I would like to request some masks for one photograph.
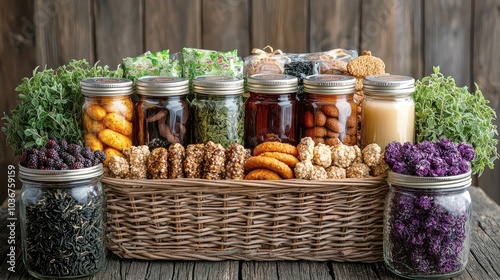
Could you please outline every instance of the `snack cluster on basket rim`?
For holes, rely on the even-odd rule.
[[[435,142],[425,140],[414,145],[408,141],[403,144],[395,141],[388,144],[385,149],[384,156],[385,161],[393,172],[409,175],[413,175],[427,177],[432,177],[453,176],[468,173],[471,168],[471,162],[475,157],[475,152],[472,146],[465,142],[457,144],[446,138],[442,138]]]

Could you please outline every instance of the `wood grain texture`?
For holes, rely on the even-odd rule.
[[[127,57],[140,55],[144,52],[143,45],[143,0],[101,0],[94,2],[95,8],[95,28],[96,58],[104,65],[109,65],[115,67],[121,62],[123,58]]]
[[[189,47],[202,48],[202,43],[201,36],[202,28],[201,0],[186,0],[182,1],[174,0],[148,0],[144,2],[145,8],[144,14],[145,30],[144,34],[145,46],[145,50],[156,51],[165,49],[169,49],[171,53],[180,52],[183,47]]]
[[[203,29],[202,36],[203,48],[214,50],[227,51],[237,49],[240,57],[247,57],[250,53],[250,43],[249,2],[244,0],[203,0],[202,11],[203,9],[202,22]]]
[[[442,0],[440,1],[426,1],[424,4],[424,26],[425,30],[424,51],[424,74],[427,75],[433,73],[433,66],[440,66],[441,73],[447,76],[453,76],[459,86],[470,86],[471,62],[470,48],[471,40],[471,0]]]
[[[307,40],[309,39],[307,28],[308,20],[308,0],[275,0],[271,1],[263,0],[253,0],[251,3],[252,14],[251,21],[251,47],[262,48],[269,45],[276,49],[280,49],[289,53],[309,52]]]
[[[316,0],[310,2],[310,14],[309,18],[310,28],[310,33],[309,48],[311,52],[324,51],[339,48],[354,50],[359,50],[360,18],[359,8],[360,10],[361,0]]]
[[[472,64],[473,81],[478,85],[486,99],[490,100],[490,105],[497,113],[497,119],[493,122],[500,128],[500,121],[498,118],[500,110],[500,33],[500,0],[482,0],[480,1],[475,1],[473,39]],[[500,190],[498,182],[500,182],[500,174],[498,166],[500,161],[496,159],[496,171],[486,168],[484,173],[478,179],[478,185],[482,188],[491,196],[497,198],[497,202],[500,202]],[[496,146],[500,151],[500,144]],[[473,84],[471,89],[474,90]]]
[[[46,65],[51,68],[55,68],[61,65],[66,64],[73,59],[86,59],[92,63],[94,62],[94,46],[92,0],[70,1],[35,0],[35,11],[33,18],[36,28],[36,55],[38,65]]]
[[[386,63],[386,73],[406,75],[418,78],[422,76],[423,63],[422,62],[422,34],[421,25],[422,21],[421,14],[421,2],[416,0],[407,1],[387,0],[382,1],[376,0],[364,0],[361,6],[361,37],[360,50],[371,50],[373,55],[381,58]]]
[[[4,113],[10,116],[10,111],[16,107],[18,98],[15,89],[21,82],[22,78],[31,74],[36,65],[35,52],[35,36],[36,28],[32,20],[34,5],[33,1],[27,1],[7,0],[2,2],[2,6],[0,9],[0,118],[2,118]],[[7,195],[7,169],[10,164],[17,166],[18,158],[14,156],[11,148],[6,145],[6,134],[0,130],[0,201],[3,201]],[[3,127],[5,122],[4,120],[0,120],[0,126]]]

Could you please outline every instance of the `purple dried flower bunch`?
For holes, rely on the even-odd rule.
[[[471,167],[471,162],[475,156],[474,148],[465,141],[457,145],[448,138],[441,138],[436,142],[432,142],[425,140],[414,145],[409,142],[402,144],[396,141],[390,143],[386,146],[384,154],[384,159],[392,171],[400,174],[413,175],[425,177],[431,177],[452,176],[467,173]]]
[[[429,195],[425,193],[414,193],[398,192],[392,197],[390,204],[392,215],[388,217],[390,226],[387,234],[391,244],[389,249],[394,267],[405,274],[412,275],[420,275],[447,274],[460,271],[465,264],[461,261],[464,257],[462,253],[468,230],[467,221],[470,208],[466,207],[457,207],[450,209],[449,201],[443,201],[446,197]],[[457,203],[456,205],[464,205],[464,203]]]

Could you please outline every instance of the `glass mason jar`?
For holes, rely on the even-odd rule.
[[[133,141],[138,145],[148,145],[152,149],[158,147],[164,147],[168,148],[169,144],[179,143],[185,146],[189,143],[190,138],[189,121],[189,113],[190,109],[186,98],[189,91],[189,83],[187,78],[173,77],[147,76],[149,77],[142,77],[137,80],[136,88],[139,100],[136,106],[136,116],[134,125],[136,141]]]
[[[388,176],[389,191],[385,202],[383,236],[384,261],[390,270],[397,275],[409,278],[426,278],[441,279],[453,277],[464,271],[468,261],[471,237],[472,213],[471,198],[468,189],[471,184],[471,173],[446,177],[422,177],[405,175],[389,171]]]
[[[369,144],[374,143],[378,144],[384,150],[386,145],[393,141],[397,141],[401,143],[409,142],[413,143],[415,135],[415,105],[411,96],[414,91],[414,79],[406,76],[392,75],[381,75],[367,76],[363,81],[363,87],[364,97],[361,116],[361,146],[364,147]]]
[[[243,79],[226,76],[199,76],[193,79],[193,90],[196,98],[191,102],[192,110],[192,121],[194,129],[194,143],[204,143],[211,141],[218,143],[226,147],[233,143],[244,144],[244,127],[243,86]]]
[[[298,145],[297,108],[297,97],[298,81],[296,77],[278,74],[256,74],[247,78],[247,83],[250,96],[245,103],[245,146],[251,149],[255,148],[258,144],[268,141],[275,141],[287,143],[294,145]]]
[[[42,279],[71,279],[91,276],[101,270],[105,263],[106,256],[105,237],[105,200],[100,179],[103,172],[103,165],[99,164],[93,167],[74,170],[58,170],[52,171],[32,169],[20,166],[19,177],[22,183],[20,206],[21,233],[23,249],[23,260],[26,268],[32,276]]]
[[[81,81],[82,93],[84,95],[83,114],[84,141],[86,146],[90,147],[92,151],[103,150],[108,155],[113,155],[120,154],[123,149],[128,148],[134,143],[132,138],[133,128],[134,106],[132,99],[132,81],[124,78],[97,78],[88,78]],[[104,162],[106,164],[109,159]]]
[[[350,76],[323,74],[317,74],[304,78],[304,100],[301,112],[301,137],[312,137],[316,144],[322,143],[333,146],[341,142],[347,145],[357,145],[357,105],[353,98],[355,91],[355,78]]]

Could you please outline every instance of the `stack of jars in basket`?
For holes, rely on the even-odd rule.
[[[382,147],[394,139],[401,141],[413,141],[413,125],[394,127],[391,123],[401,123],[401,119],[413,119],[413,107],[400,107],[401,103],[410,103],[414,80],[408,77],[389,75],[372,76],[365,78],[365,97],[363,114],[359,114],[358,105],[353,98],[355,90],[356,79],[350,76],[321,74],[304,77],[303,100],[298,100],[298,81],[297,77],[281,74],[255,74],[246,79],[249,96],[244,96],[244,79],[223,76],[200,76],[193,79],[191,87],[188,78],[152,76],[138,78],[134,90],[132,80],[115,78],[91,78],[82,81],[82,92],[85,97],[83,122],[85,131],[85,145],[94,150],[103,150],[108,159],[133,145],[147,145],[151,151],[158,147],[168,147],[175,142],[185,146],[192,143],[205,143],[212,141],[226,147],[234,143],[240,144],[251,150],[263,142],[275,141],[296,146],[302,137],[311,137],[316,144],[321,143],[331,146],[341,143],[349,146],[358,145],[362,147],[374,142]],[[364,124],[360,133],[360,122]]]

